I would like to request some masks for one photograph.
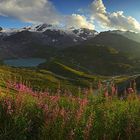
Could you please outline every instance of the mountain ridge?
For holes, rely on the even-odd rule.
[[[87,69],[93,73],[109,75],[108,74],[112,75],[116,74],[132,72],[139,69],[140,59],[139,53],[140,55],[140,43],[139,43],[122,35],[126,32],[122,31],[120,35],[120,31],[110,31],[102,32],[98,33],[97,31],[83,28],[77,29],[73,28],[69,28],[69,30],[65,30],[61,28],[55,27],[51,25],[44,24],[32,27],[28,27],[17,30],[12,29],[7,34],[5,28],[1,33],[5,34],[0,36],[0,50],[1,48],[0,57],[1,60],[5,59],[18,58],[38,57],[47,59],[49,62],[53,58],[59,59],[63,62],[67,63],[71,65],[77,65],[76,69],[77,68],[82,68]],[[112,72],[110,67],[113,67]],[[101,68],[104,67],[104,70]]]

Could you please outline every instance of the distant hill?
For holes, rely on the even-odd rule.
[[[88,43],[97,44],[111,47],[116,49],[121,52],[123,52],[127,54],[130,54],[130,56],[134,56],[137,57],[135,56],[139,57],[140,51],[140,43],[137,42],[129,39],[119,34],[115,34],[107,31],[108,32],[102,32],[93,39],[89,40],[91,41],[85,42]]]
[[[128,73],[135,71],[135,61],[129,58],[125,53],[121,52],[114,48],[105,46],[97,45],[80,45],[78,46],[71,47],[69,48],[63,49],[57,58],[59,59],[66,64],[69,64],[75,66],[76,69],[81,69],[85,68],[85,70],[89,71],[89,72],[98,74],[107,75],[114,75]]]
[[[140,33],[130,32],[132,31],[125,31],[116,30],[112,31],[108,31],[111,33],[118,34],[128,38],[129,39],[133,40],[140,43]]]

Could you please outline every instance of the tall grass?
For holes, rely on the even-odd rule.
[[[108,88],[99,83],[98,87],[98,91],[96,95],[92,89],[83,91],[79,89],[79,96],[76,97],[66,91],[65,93],[61,94],[61,90],[58,89],[57,93],[41,92],[39,93],[34,91],[26,86],[22,84],[7,82],[6,88],[4,91],[1,87],[0,94],[0,139],[3,140],[116,140],[136,140],[140,138],[140,100],[139,96],[135,94],[135,89],[130,88],[126,91],[125,96],[118,97],[117,92],[117,88],[113,84]]]

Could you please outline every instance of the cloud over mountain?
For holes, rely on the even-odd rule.
[[[102,27],[103,27],[119,29],[124,30],[130,30],[138,32],[140,32],[140,23],[134,18],[130,16],[125,16],[123,11],[118,11],[111,13],[107,12],[105,5],[104,5],[102,0],[94,0],[91,5],[91,11],[90,9],[91,18],[98,21],[98,23],[99,21]]]
[[[3,15],[12,17],[17,18],[21,20],[26,22],[37,23],[41,23],[56,24],[60,24],[66,27],[74,27],[81,28],[79,27],[94,29],[94,26],[87,20],[85,16],[77,15],[78,14],[68,15],[64,15],[59,13],[56,9],[54,5],[48,0],[0,0],[0,15],[4,16]]]
[[[71,25],[74,27],[78,28],[79,27],[85,28],[94,29],[93,21],[87,21],[86,17],[83,15],[75,14],[71,14],[73,15],[67,16],[65,18],[65,24],[67,27],[71,27]]]
[[[44,22],[48,21],[50,23],[57,23],[60,15],[59,14],[55,8],[52,3],[47,0],[0,0],[0,13],[3,15],[14,17],[22,20],[26,22],[34,22],[32,23],[40,22]]]
[[[102,0],[95,0],[91,3],[90,7],[90,11],[89,8],[85,9],[81,16],[81,14],[77,14],[75,13],[71,15],[67,15],[63,14],[58,11],[53,3],[49,0],[0,0],[0,15],[3,16],[13,17],[21,20],[26,22],[35,23],[43,23],[54,24],[63,26],[67,28],[71,27],[80,28],[85,28],[94,29],[94,21],[97,21],[101,27],[106,28],[112,29],[129,30],[137,32],[140,32],[140,23],[134,18],[130,16],[125,16],[124,12],[122,11],[116,11],[111,13],[107,11],[107,10]],[[79,8],[81,7],[77,7],[77,11]],[[88,14],[88,19],[87,17]]]

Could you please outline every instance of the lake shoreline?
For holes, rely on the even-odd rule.
[[[16,59],[8,59],[3,61],[4,64],[8,66],[17,67],[26,67],[24,68],[32,67],[36,67],[41,64],[47,61],[45,60],[47,59],[39,58],[18,58]]]

